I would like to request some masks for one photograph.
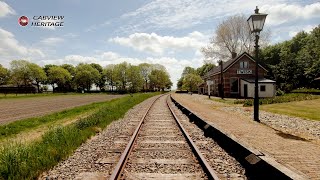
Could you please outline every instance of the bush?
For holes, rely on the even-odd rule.
[[[260,105],[265,104],[286,103],[284,102],[299,101],[316,99],[320,98],[320,96],[308,94],[295,93],[291,93],[289,94],[285,94],[281,96],[277,96],[273,98],[269,98],[259,99],[259,103]],[[243,107],[244,106],[252,106],[254,100],[252,99],[247,99],[243,101]],[[239,102],[242,102],[241,100],[237,101],[237,103],[240,104],[242,104]],[[236,100],[235,102],[236,104]]]
[[[246,99],[244,102],[243,106],[245,107],[250,106],[254,105],[253,104],[253,99]]]
[[[283,91],[280,89],[279,88],[276,92],[276,96],[281,96],[285,94],[284,91]]]

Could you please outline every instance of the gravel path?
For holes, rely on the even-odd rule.
[[[97,95],[63,95],[59,96],[39,97],[22,98],[12,99],[0,99],[0,107],[1,111],[0,116],[0,125],[3,124],[22,119],[38,116],[44,115],[49,113],[58,112],[66,109],[84,105],[96,102],[100,102],[110,100],[116,98],[122,97],[124,95],[101,95],[95,94]]]
[[[308,140],[313,140],[320,141],[320,121],[306,120],[301,118],[290,116],[271,113],[270,112],[260,111],[259,116],[261,123],[265,124],[273,128],[282,132],[290,134],[304,138]],[[252,110],[248,108],[238,107],[224,107],[220,109],[228,112],[232,111],[233,112],[239,113],[240,115],[244,115],[249,117],[253,117],[253,112]]]
[[[320,121],[308,120],[297,117],[272,113],[259,110],[259,116],[261,123],[262,123],[274,129],[279,131],[297,136],[309,140],[315,140],[316,142],[320,142]],[[197,102],[200,102],[204,104],[212,105],[216,109],[221,110],[228,113],[236,113],[237,115],[244,116],[248,118],[253,119],[253,107],[249,107],[231,106],[227,104],[219,102],[213,101],[214,100],[209,101],[207,96],[194,94],[192,95],[192,99]],[[216,98],[215,96],[211,98]]]
[[[119,158],[134,131],[136,126],[148,107],[156,97],[152,97],[136,106],[127,112],[124,118],[120,120],[112,122],[106,129],[83,144],[76,150],[74,154],[64,161],[60,163],[48,172],[43,173],[39,179],[106,179],[112,172],[112,170]]]

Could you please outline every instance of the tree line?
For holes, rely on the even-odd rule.
[[[98,64],[94,63],[89,64],[81,63],[76,66],[69,64],[58,65],[48,64],[43,67],[31,62],[24,60],[13,60],[10,64],[10,68],[8,69],[4,67],[0,64],[0,85],[13,85],[19,87],[25,87],[34,85],[37,86],[38,93],[49,88],[45,85],[51,85],[54,92],[91,91],[94,84],[101,91],[133,92],[144,91],[158,91],[171,88],[172,84],[170,77],[165,67],[159,64],[153,64],[143,63],[136,66],[126,62],[123,62],[119,64],[111,64],[104,67]]]
[[[298,33],[291,39],[283,42],[268,46],[262,49],[260,55],[260,62],[264,64],[269,70],[268,74],[269,78],[274,79],[276,82],[278,88],[284,91],[288,92],[294,89],[301,88],[320,88],[320,82],[315,80],[316,78],[320,77],[320,24],[309,33],[302,31]]]

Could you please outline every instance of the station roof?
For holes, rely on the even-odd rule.
[[[276,83],[276,81],[264,78],[260,78],[259,80],[258,78],[258,83]],[[242,78],[242,80],[243,80],[250,83],[255,83],[255,78]]]

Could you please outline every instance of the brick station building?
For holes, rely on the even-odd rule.
[[[245,98],[254,98],[255,67],[255,59],[247,53],[245,52],[238,56],[233,53],[233,58],[223,63],[222,67],[223,69],[223,83],[221,86],[221,67],[220,65],[212,69],[203,77],[204,83],[200,85],[198,90],[200,94],[208,94],[208,87],[207,82],[210,81],[213,83],[210,86],[210,95],[220,96],[221,92],[219,87],[223,86],[224,92],[224,97]],[[274,97],[276,89],[275,81],[265,78],[267,71],[264,67],[259,64],[258,70],[259,84],[259,97]]]

